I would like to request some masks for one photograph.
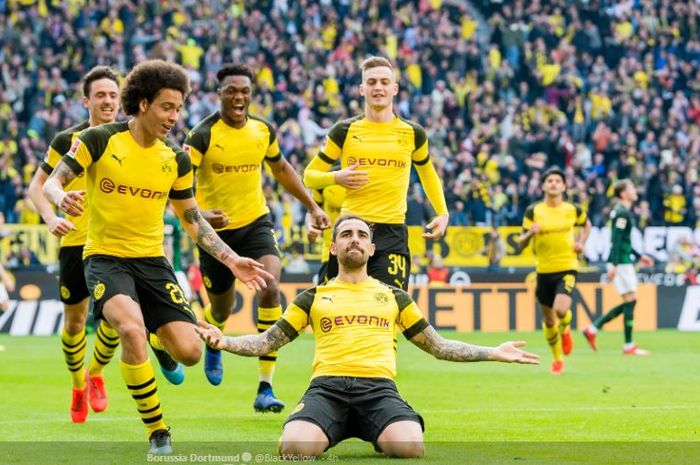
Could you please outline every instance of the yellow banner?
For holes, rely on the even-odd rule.
[[[58,263],[58,252],[60,244],[60,240],[51,234],[46,225],[5,224],[4,227],[5,234],[2,235],[0,241],[0,257],[3,263],[8,263],[8,260],[17,260],[19,264],[29,264],[31,261],[29,254],[33,254],[41,264],[46,265]]]
[[[464,287],[443,287],[419,286],[409,290],[427,320],[438,329],[466,332],[479,331],[494,332],[539,330],[541,321],[536,301],[534,283],[482,283]],[[596,318],[623,301],[612,284],[578,283],[573,295],[573,317],[572,324],[574,328],[583,328]],[[229,333],[256,333],[256,328],[253,310],[256,305],[254,292],[240,286],[237,290],[236,306],[224,330]],[[638,301],[635,310],[635,330],[657,330],[657,286],[652,284],[640,284],[637,291]],[[297,294],[314,285],[310,283],[280,283],[281,300],[283,308],[293,301]],[[623,330],[622,319],[618,318],[607,326],[606,330]]]
[[[420,226],[409,226],[409,247],[412,255],[425,256],[426,251],[431,250],[435,253],[439,253],[444,259],[444,265],[450,266],[487,267],[489,263],[487,255],[487,247],[490,241],[491,227],[461,227],[453,226],[448,228],[445,236],[439,240],[426,240],[421,235],[426,231]],[[522,227],[498,227],[498,234],[505,248],[505,254],[500,263],[500,267],[534,267],[535,259],[530,246],[521,252],[517,244],[517,237],[522,231]]]

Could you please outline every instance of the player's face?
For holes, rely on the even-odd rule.
[[[375,246],[372,242],[369,227],[365,222],[355,219],[343,221],[337,229],[335,240],[331,243],[330,252],[337,256],[340,264],[347,269],[355,269],[360,268],[366,265],[370,256],[374,255]]]
[[[394,72],[391,68],[383,66],[368,69],[363,72],[363,79],[360,88],[360,94],[364,96],[366,101],[372,108],[379,109],[390,106],[398,92],[398,85],[395,80]]]
[[[138,116],[144,120],[144,127],[151,136],[158,138],[165,138],[178,121],[183,104],[183,96],[180,91],[172,89],[164,88],[157,93],[154,99],[150,104],[144,100],[141,103],[141,112]]]
[[[87,108],[91,118],[99,124],[109,123],[114,121],[117,116],[119,108],[119,87],[112,79],[106,78],[93,81],[90,85],[90,96],[83,96],[83,105]]]
[[[630,183],[624,191],[627,197],[631,202],[635,202],[638,200],[638,196],[636,187],[632,184]]]
[[[252,85],[250,79],[246,76],[228,76],[222,81],[218,92],[221,102],[221,112],[227,120],[237,125],[244,124],[246,120],[252,93]]]
[[[561,195],[566,191],[566,186],[562,177],[556,174],[551,174],[545,179],[543,186],[543,190],[546,195],[552,197],[556,197]]]

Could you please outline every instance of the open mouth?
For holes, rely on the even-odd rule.
[[[243,104],[235,104],[233,105],[232,106],[232,110],[234,114],[238,115],[242,115],[245,111],[245,105]]]
[[[170,132],[172,128],[173,127],[165,124],[163,124],[162,127],[164,131],[166,134]]]

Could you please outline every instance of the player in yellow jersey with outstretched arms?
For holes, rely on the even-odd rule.
[[[408,234],[405,220],[411,165],[415,166],[427,197],[438,216],[427,225],[426,238],[438,238],[445,233],[449,220],[442,184],[430,159],[426,132],[417,124],[400,118],[393,112],[393,98],[399,93],[393,67],[387,59],[380,57],[371,57],[362,62],[362,82],[359,89],[364,99],[364,114],[337,123],[331,128],[323,148],[312,160],[305,170],[304,181],[308,188],[321,189],[336,183],[347,188],[342,208],[342,214],[354,214],[372,223],[377,251],[368,263],[369,275],[389,284],[407,290],[410,268],[410,255],[408,247]],[[338,159],[341,164],[341,170],[328,172]],[[331,255],[330,261],[338,260]],[[336,269],[332,264],[329,269]]]

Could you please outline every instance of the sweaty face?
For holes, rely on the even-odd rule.
[[[391,68],[383,66],[366,69],[363,73],[363,79],[360,88],[360,94],[364,96],[368,104],[374,108],[383,108],[391,105],[393,98],[398,92],[398,85],[395,80],[394,72]]]
[[[367,224],[359,220],[353,219],[344,221],[338,226],[335,239],[331,244],[330,252],[337,256],[340,264],[347,269],[356,269],[365,266],[370,256],[374,255],[375,246],[372,242],[369,227]]]
[[[145,128],[151,136],[158,138],[165,138],[178,121],[183,104],[183,96],[180,91],[172,89],[165,88],[158,92],[150,104],[144,101],[141,105],[142,111],[140,115],[143,119]]]
[[[246,76],[228,76],[222,81],[218,92],[221,102],[221,113],[230,122],[238,126],[246,123],[248,108],[250,104],[252,91],[252,85],[250,79]]]
[[[92,118],[99,124],[109,123],[114,121],[117,116],[119,108],[119,88],[116,82],[108,78],[102,78],[92,82],[89,87],[89,96],[83,98],[83,104],[88,110]]]
[[[566,186],[561,176],[557,174],[551,174],[545,179],[543,186],[543,190],[547,196],[557,196],[562,194],[566,191]]]

